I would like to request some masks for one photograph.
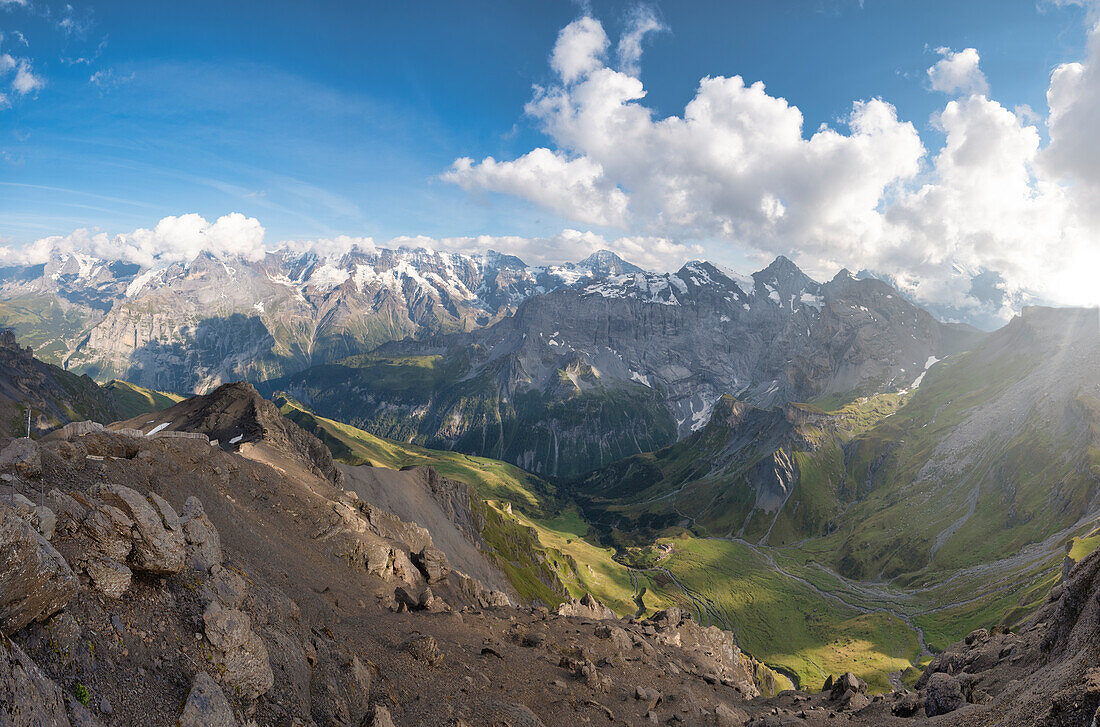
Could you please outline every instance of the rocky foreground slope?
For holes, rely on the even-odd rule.
[[[514,600],[456,569],[479,546],[472,535],[461,548],[452,539],[471,515],[442,483],[426,478],[404,482],[423,491],[388,495],[395,510],[432,500],[454,530],[442,538],[345,488],[350,481],[365,496],[381,493],[373,472],[335,471],[329,456],[291,423],[276,420],[247,386],[229,386],[182,408],[194,422],[252,433],[252,441],[212,447],[208,432],[175,429],[71,427],[40,443],[17,440],[0,455],[4,489],[14,481],[18,496],[0,507],[0,725],[489,725],[672,724],[693,725],[1090,724],[1100,702],[1097,650],[1100,609],[1100,554],[1082,560],[1052,592],[1046,605],[1017,632],[980,630],[933,660],[915,690],[871,696],[856,675],[841,675],[816,694],[788,692],[766,699],[766,670],[739,649],[731,633],[699,625],[674,608],[640,620],[621,620],[591,597],[566,602],[556,612]]]
[[[755,663],[735,646],[732,635],[666,614],[659,620],[624,624],[592,599],[568,602],[563,617],[538,608],[513,606],[508,596],[458,572],[427,531],[345,491],[320,449],[298,446],[308,435],[224,451],[200,432],[146,435],[134,429],[105,430],[90,425],[71,428],[40,444],[18,439],[3,456],[5,483],[16,482],[16,505],[0,504],[0,623],[7,638],[0,647],[0,724],[272,724],[517,724],[570,724],[605,721],[609,710],[634,723],[674,713],[712,721],[759,691]],[[240,388],[226,387],[221,397],[239,404]],[[256,430],[252,414],[244,413],[239,427]],[[215,400],[210,411],[233,408]]]

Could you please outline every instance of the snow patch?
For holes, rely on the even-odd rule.
[[[801,296],[800,300],[802,304],[812,307],[819,310],[823,307],[824,300],[823,296],[812,294],[804,291]]]
[[[928,371],[934,364],[942,360],[934,356],[929,356],[925,363],[923,372],[913,381],[911,386],[898,392],[900,394],[904,394],[910,391],[918,389]]]
[[[126,290],[125,294],[127,298],[131,298],[137,295],[161,270],[153,269],[140,274],[131,281]]]
[[[308,281],[312,286],[321,290],[330,290],[334,289],[345,282],[350,276],[349,272],[326,263],[326,264],[314,269]]]

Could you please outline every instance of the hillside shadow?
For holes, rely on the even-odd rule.
[[[182,331],[183,340],[170,342],[150,341],[137,348],[130,357],[130,365],[121,378],[144,387],[165,391],[189,393],[201,382],[212,377],[217,377],[224,381],[248,380],[253,381],[266,377],[260,374],[266,369],[276,372],[281,370],[280,358],[274,352],[275,338],[259,317],[235,313],[228,316],[202,319],[195,327]]]

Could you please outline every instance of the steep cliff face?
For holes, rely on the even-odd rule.
[[[756,406],[767,407],[826,396],[848,401],[860,394],[909,389],[932,361],[975,343],[980,333],[944,326],[879,280],[856,280],[845,272],[826,284],[815,283],[786,258],[781,258],[749,278],[707,263],[690,263],[674,274],[627,272],[528,299],[511,316],[476,332],[386,344],[368,359],[344,361],[270,383],[267,389],[285,388],[320,410],[381,435],[497,457],[551,477],[569,477],[633,454],[660,448],[703,427],[720,397],[728,393]]]

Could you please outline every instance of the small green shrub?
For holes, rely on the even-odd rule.
[[[81,704],[87,706],[90,699],[90,692],[88,688],[81,683],[77,683],[74,688],[74,696]]]

